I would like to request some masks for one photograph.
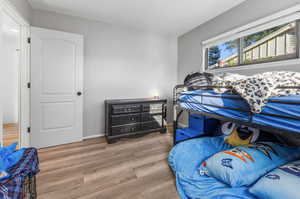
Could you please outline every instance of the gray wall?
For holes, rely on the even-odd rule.
[[[16,7],[18,11],[24,18],[25,19],[30,23],[31,21],[31,14],[33,10],[32,9],[27,0],[10,0],[11,3]]]
[[[273,14],[278,11],[288,8],[299,3],[300,3],[300,0],[247,0],[247,1],[215,18],[178,38],[178,81],[181,82],[188,73],[194,71],[199,71],[201,67],[202,61],[202,48],[201,43],[206,40],[218,35],[256,20],[269,15]],[[295,66],[281,66],[283,67],[272,68],[272,70],[293,70],[300,71],[300,65],[297,69]],[[232,72],[236,72],[244,74],[251,74],[260,72],[270,70],[270,69],[253,70],[241,71],[230,71]]]
[[[130,98],[153,97],[157,92],[160,96],[170,98],[172,93],[172,87],[176,84],[177,72],[177,42],[176,38],[171,38],[159,35],[134,30],[111,25],[99,22],[42,11],[34,11],[32,17],[32,25],[40,27],[81,34],[84,35],[85,44],[84,81],[84,136],[103,134],[104,130],[104,100],[112,98]],[[167,116],[171,119],[171,113]]]

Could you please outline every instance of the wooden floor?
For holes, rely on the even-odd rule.
[[[37,178],[38,195],[38,199],[141,199],[179,199],[176,192],[174,176],[168,166],[166,159],[171,148],[172,143],[170,135],[164,134],[154,133],[138,139],[130,139],[116,143],[108,146],[103,138],[92,139],[77,143],[49,148],[39,150],[40,165],[41,171]]]
[[[19,142],[19,131],[18,124],[16,123],[10,123],[8,124],[4,124],[3,127],[3,146],[8,146],[13,143],[18,142]]]

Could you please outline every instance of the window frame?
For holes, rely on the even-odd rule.
[[[295,53],[292,54],[280,55],[268,60],[253,60],[249,63],[244,61],[244,51],[245,47],[243,45],[243,41],[245,37],[250,36],[248,35],[236,39],[234,39],[238,41],[238,46],[237,50],[238,56],[238,64],[233,66],[226,66],[214,68],[210,69],[208,65],[209,56],[208,52],[210,47],[212,47],[213,46],[206,47],[205,51],[206,51],[205,59],[207,60],[205,66],[205,70],[215,70],[227,68],[233,68],[238,67],[251,65],[265,63],[275,62],[287,60],[300,58],[299,50],[300,46],[299,44],[300,40],[300,32],[299,27],[300,20],[298,19],[294,21],[289,22],[291,23],[295,23],[296,43],[296,49]],[[280,25],[275,25],[277,26],[270,27],[273,28],[278,26]],[[268,47],[268,41],[266,41],[267,45]],[[278,43],[275,43],[275,47],[276,45]],[[277,39],[275,36],[275,40]],[[260,32],[259,30],[257,33]]]
[[[251,23],[228,32],[222,34],[206,41],[202,42],[203,49],[202,50],[203,55],[202,66],[202,71],[209,71],[214,72],[228,70],[240,70],[269,67],[273,65],[275,67],[281,64],[291,64],[291,65],[300,63],[300,12],[300,3],[298,5],[267,17],[263,18]],[[244,37],[248,36],[255,33],[281,25],[296,22],[295,28],[296,34],[296,52],[292,54],[288,54],[281,56],[275,57],[270,60],[261,60],[256,61],[252,60],[251,63],[244,63],[244,55],[242,42]],[[232,40],[236,40],[237,38],[239,42],[238,49],[238,64],[234,66],[227,66],[210,69],[208,65],[209,56],[208,51],[210,47]]]

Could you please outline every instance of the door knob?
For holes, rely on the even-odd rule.
[[[81,92],[77,92],[77,95],[80,96],[83,94]]]

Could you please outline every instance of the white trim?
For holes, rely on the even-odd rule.
[[[15,21],[21,25],[25,26],[29,26],[30,25],[28,21],[22,17],[20,13],[18,11],[16,7],[8,0],[0,0],[0,5],[3,10],[8,13],[9,13],[9,14]]]
[[[19,79],[20,83],[20,120],[19,118],[20,124],[20,147],[30,147],[30,138],[28,132],[27,134],[27,129],[30,125],[30,92],[27,86],[28,81],[29,83],[30,78],[29,73],[30,75],[30,46],[27,42],[27,39],[30,35],[30,25],[28,21],[23,18],[17,10],[15,6],[7,0],[0,0],[0,11],[3,12],[13,18],[14,21],[20,25],[20,53],[20,75]]]
[[[300,63],[300,58],[296,58],[298,59],[293,59],[280,61],[276,61],[272,62],[255,64],[247,65],[243,65],[239,66],[222,68],[212,69],[208,69],[205,71],[213,73],[221,72],[238,71],[240,70],[255,69],[271,68],[276,67],[283,66],[298,65],[299,67]]]
[[[100,137],[104,137],[106,135],[102,134],[98,134],[98,135],[84,136],[83,139],[84,140],[96,138]]]
[[[206,59],[208,59],[207,55],[206,54],[206,50],[207,48],[206,47],[202,47],[202,65],[200,70],[203,71],[203,72],[207,70],[206,67],[206,62],[207,64]]]
[[[22,122],[21,125],[20,138],[21,146],[24,147],[29,147],[30,145],[30,135],[27,131],[27,128],[31,126],[30,121],[30,90],[27,86],[28,82],[30,82],[30,44],[28,44],[27,39],[30,35],[30,27],[28,26],[21,26],[21,43],[20,50],[21,48],[20,61],[20,69],[21,97],[21,117],[20,121]]]
[[[253,22],[240,27],[224,33],[212,38],[202,42],[203,46],[208,46],[218,43],[216,42],[220,42],[225,39],[227,40],[227,41],[232,39],[234,34],[234,36],[238,34],[238,35],[251,34],[249,29],[256,27],[255,28],[256,32],[258,32],[260,28],[262,30],[267,28],[271,25],[275,26],[274,25],[275,23],[279,25],[281,25],[277,23],[287,23],[289,19],[291,21],[299,17],[300,5],[300,4],[297,4],[297,5],[269,16],[260,19]],[[276,20],[278,22],[273,22]],[[265,24],[268,23],[270,24]]]

